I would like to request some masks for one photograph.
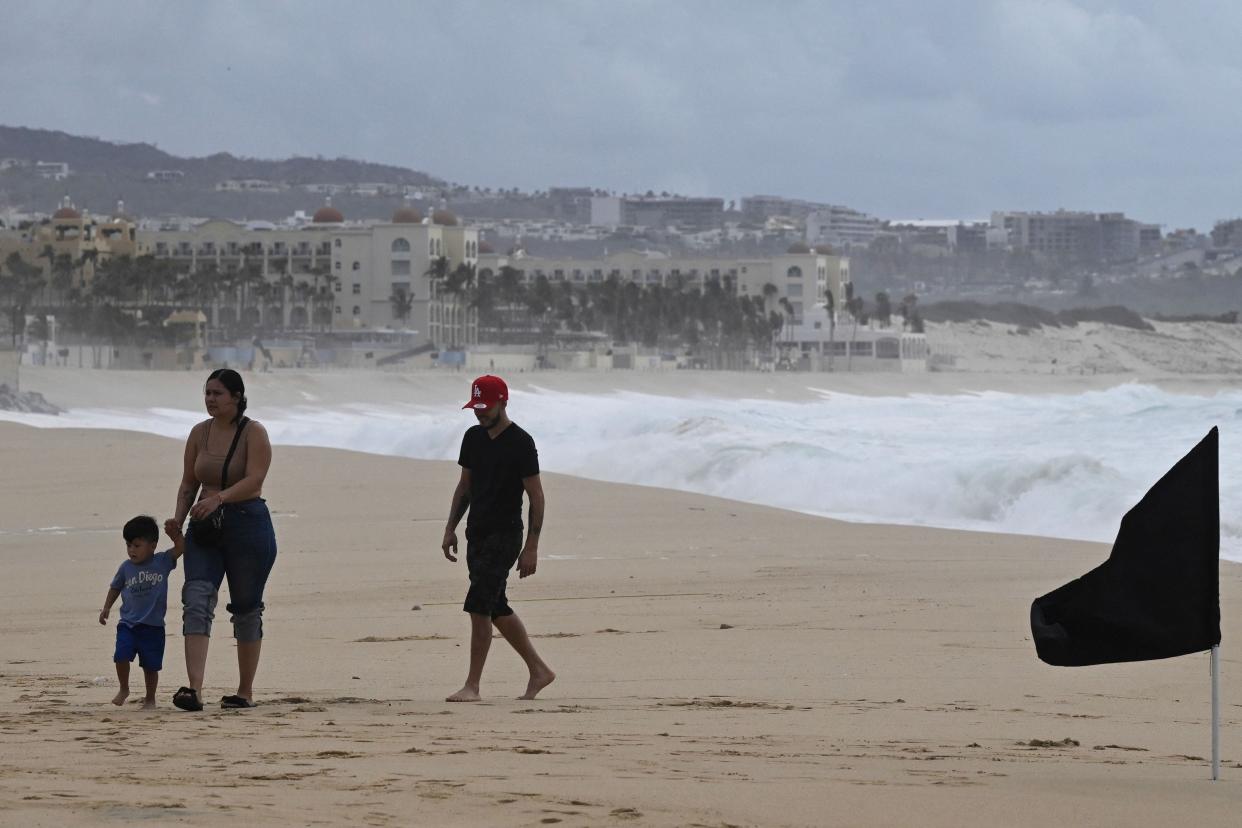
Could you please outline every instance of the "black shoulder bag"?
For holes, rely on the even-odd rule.
[[[217,547],[223,538],[224,504],[222,503],[214,511],[204,518],[196,520],[192,518],[189,523],[190,534],[197,545],[208,547]],[[249,420],[243,416],[236,431],[222,468],[220,492],[227,488],[228,468],[236,449],[242,432]]]

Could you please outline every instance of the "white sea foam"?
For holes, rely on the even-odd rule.
[[[538,439],[543,469],[596,479],[686,490],[852,520],[926,525],[1110,541],[1124,512],[1214,425],[1221,425],[1221,495],[1222,551],[1226,558],[1242,562],[1241,469],[1231,461],[1242,447],[1234,435],[1242,421],[1242,392],[1229,392],[1207,397],[1171,394],[1152,387],[1129,384],[1105,391],[1042,396],[989,393],[947,396],[863,397],[824,392],[817,402],[659,397],[625,392],[592,396],[540,390],[515,395],[510,414]],[[256,411],[277,444],[322,446],[425,459],[455,460],[462,430],[473,421],[468,414],[429,405],[355,405]],[[202,413],[172,409],[77,409],[56,417],[2,412],[0,418],[43,427],[117,428],[181,438]]]

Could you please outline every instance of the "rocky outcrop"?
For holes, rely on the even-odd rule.
[[[39,392],[22,392],[14,391],[4,384],[0,384],[0,410],[14,411],[30,413],[50,414],[54,415],[62,413],[62,409],[46,400]]]

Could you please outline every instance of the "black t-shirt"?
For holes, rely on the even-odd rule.
[[[511,529],[522,529],[521,508],[524,489],[522,479],[540,474],[536,445],[530,435],[514,423],[510,423],[494,440],[481,424],[467,430],[463,438],[458,463],[470,471],[470,500],[466,531],[467,537],[482,537],[493,532]]]

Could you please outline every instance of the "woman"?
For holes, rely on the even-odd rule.
[[[189,686],[178,689],[172,702],[182,710],[202,710],[201,698],[212,623],[220,584],[227,578],[239,669],[237,694],[222,697],[221,707],[231,708],[253,707],[253,682],[261,655],[263,591],[277,553],[271,517],[260,492],[271,462],[271,446],[265,427],[244,417],[247,404],[242,376],[229,368],[211,372],[204,387],[205,408],[210,417],[192,428],[185,448],[183,475],[177,497],[175,524],[180,527],[187,515],[191,518],[184,559],[185,582],[182,593],[186,666]],[[209,525],[216,510],[222,510],[219,533]]]

